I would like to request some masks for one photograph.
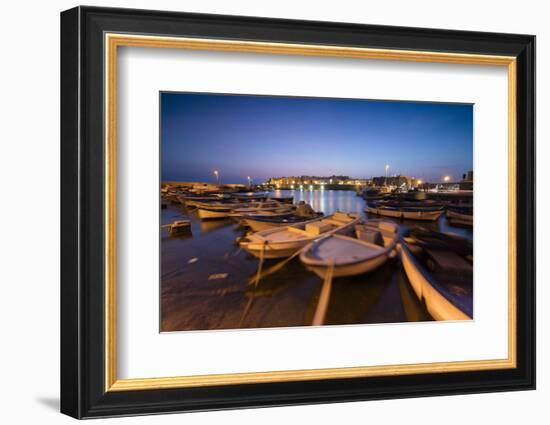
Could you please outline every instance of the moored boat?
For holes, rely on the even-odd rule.
[[[402,218],[410,220],[437,221],[444,212],[443,208],[423,208],[405,207],[402,211],[403,213]]]
[[[231,193],[231,197],[242,200],[252,200],[256,201],[265,200],[269,197],[267,192],[233,192],[235,193]]]
[[[469,207],[464,207],[448,206],[447,208],[446,215],[449,220],[451,224],[467,226],[469,227],[473,226],[473,208]]]
[[[189,208],[197,207],[201,203],[221,202],[229,200],[229,196],[221,193],[216,194],[202,196],[194,195],[179,195],[178,199],[180,203]]]
[[[230,216],[236,205],[237,204],[231,203],[215,203],[209,204],[201,203],[197,205],[197,211],[198,215],[201,220],[226,218]]]
[[[366,200],[380,200],[388,197],[392,194],[387,191],[383,191],[379,189],[367,189],[362,192],[361,196]]]
[[[371,272],[385,263],[392,254],[398,240],[399,232],[399,226],[391,222],[379,220],[372,220],[363,225],[356,225],[356,238],[344,235],[334,234],[311,243],[300,253],[300,260],[305,264],[307,268],[315,273],[323,279],[329,274],[333,277],[351,276]]]
[[[268,259],[289,257],[316,239],[336,233],[349,233],[353,230],[353,226],[358,222],[359,218],[358,214],[351,214],[340,212],[334,214],[305,222],[287,226],[264,230],[247,236],[240,242],[240,246],[248,252],[256,257]]]
[[[191,229],[191,221],[189,220],[177,220],[171,224],[169,228],[170,232],[171,235],[176,236],[189,233]]]
[[[293,196],[274,196],[267,198],[270,200],[278,201],[279,202],[289,204],[293,204],[294,198]]]
[[[368,205],[365,210],[368,213],[387,217],[407,219],[412,220],[435,221],[445,212],[443,206],[435,205],[423,205],[420,203],[393,203],[375,202]]]
[[[294,224],[303,223],[317,219],[323,216],[323,213],[317,213],[311,216],[299,216],[293,213],[282,215],[249,215],[243,218],[242,224],[251,228],[252,231],[257,232],[268,229],[272,229],[272,228],[289,226]]]
[[[468,240],[455,236],[418,228],[413,230],[400,241],[401,260],[409,281],[418,298],[425,303],[427,310],[435,320],[469,320],[473,318],[473,254],[472,245]]]
[[[239,217],[251,214],[270,212],[281,213],[291,213],[291,206],[287,204],[282,204],[276,201],[263,201],[265,202],[252,203],[243,207],[238,207],[232,210],[232,216]]]

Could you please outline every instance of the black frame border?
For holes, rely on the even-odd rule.
[[[83,418],[305,404],[535,389],[535,36],[507,34],[381,26],[125,9],[86,7],[80,6],[61,13],[61,412],[76,418]],[[136,391],[104,392],[104,232],[104,131],[104,32],[110,32],[357,47],[513,56],[517,59],[517,367],[513,369],[289,382]]]

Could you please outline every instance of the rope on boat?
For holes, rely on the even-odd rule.
[[[264,256],[266,244],[267,244],[267,240],[264,240],[261,248],[259,262],[258,269],[256,274],[254,286],[257,287],[259,283],[261,277],[264,260]]]
[[[256,289],[260,280],[264,259],[265,247],[268,241],[264,241],[262,245],[257,273],[256,273],[254,285],[254,290]],[[254,297],[250,297],[241,316],[238,327],[241,328],[246,317],[251,308],[255,298]]]
[[[325,277],[321,291],[318,303],[314,316],[312,323],[313,326],[319,326],[324,324],[330,298],[331,289],[334,271],[334,261],[331,261],[327,269]]]
[[[268,269],[262,274],[261,275],[257,274],[254,278],[249,281],[249,284],[256,282],[255,284],[257,285],[259,281],[267,276],[276,272],[282,268],[290,261],[297,256],[304,250],[302,249],[298,250],[294,254],[289,257],[278,263]]]
[[[264,278],[267,276],[276,272],[285,266],[286,264],[299,255],[309,247],[309,243],[307,245],[297,251],[289,257],[267,269],[263,273],[258,279],[257,275],[249,280],[249,285]],[[331,235],[326,235],[316,240],[317,242]]]

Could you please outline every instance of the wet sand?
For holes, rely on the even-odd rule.
[[[307,271],[298,259],[293,259],[281,270],[261,280],[258,286],[248,285],[248,281],[257,272],[258,260],[239,248],[236,240],[248,231],[229,219],[201,222],[194,211],[188,211],[183,206],[172,204],[161,212],[161,224],[167,224],[179,219],[191,219],[191,231],[187,236],[171,237],[166,229],[161,230],[161,332],[176,331],[303,326],[310,325],[316,308],[322,282],[314,273]],[[393,259],[371,274],[334,279],[325,325],[410,322],[433,320],[413,292],[398,259]],[[304,200],[312,204],[313,208],[328,214],[338,210],[360,213],[365,218],[380,218],[364,214],[365,201],[350,191],[275,191],[272,196],[295,195],[295,201]],[[437,222],[397,221],[405,225],[419,225],[436,230],[455,233],[471,238],[473,230],[450,226],[444,216]],[[268,267],[282,260],[269,260],[264,267]]]

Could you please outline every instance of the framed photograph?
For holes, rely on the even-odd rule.
[[[535,36],[119,9],[79,7],[61,13],[61,161],[62,165],[61,412],[80,418],[535,389]]]

